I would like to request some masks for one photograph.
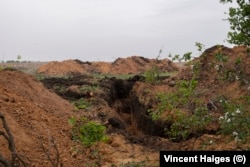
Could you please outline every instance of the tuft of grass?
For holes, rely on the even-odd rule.
[[[89,102],[85,99],[83,98],[81,98],[75,101],[73,101],[71,102],[75,108],[75,109],[79,110],[80,109],[89,109],[91,106],[90,102]]]

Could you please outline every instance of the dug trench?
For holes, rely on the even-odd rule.
[[[125,125],[125,129],[130,133],[134,134],[135,136],[146,135],[164,137],[166,137],[164,130],[166,128],[167,124],[159,120],[157,121],[153,121],[149,115],[147,111],[148,111],[149,107],[139,101],[138,96],[134,93],[133,88],[134,85],[136,81],[136,79],[125,80],[119,79],[115,79],[111,82],[110,87],[110,94],[109,99],[107,99],[109,106],[113,108],[121,118]],[[111,122],[113,121],[108,121]]]
[[[83,98],[90,101],[97,101],[92,104],[96,107],[90,112],[95,113],[95,114],[97,119],[102,120],[103,124],[108,125],[108,133],[119,133],[123,135],[132,143],[136,143],[155,148],[162,147],[163,144],[160,140],[163,138],[167,137],[164,129],[168,128],[170,124],[159,120],[154,122],[149,115],[147,111],[150,106],[145,105],[140,102],[138,97],[133,90],[134,85],[138,81],[144,82],[145,79],[141,76],[137,75],[131,78],[125,80],[121,79],[105,77],[96,81],[92,77],[83,75],[81,76],[77,76],[73,76],[66,78],[46,78],[40,81],[49,89],[52,90],[59,95],[65,99],[71,101]],[[89,87],[98,85],[99,89],[102,90],[97,93],[79,91],[80,87]],[[103,100],[106,105],[106,110],[112,111],[103,112]],[[78,90],[72,90],[71,87],[77,87]],[[77,111],[77,113],[82,113],[86,113],[86,111]],[[112,113],[113,110],[116,113]]]

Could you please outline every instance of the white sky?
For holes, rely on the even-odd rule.
[[[0,60],[16,60],[17,55],[22,55],[22,60],[43,61],[74,59],[79,59],[83,61],[113,61],[119,57],[126,57],[134,55],[144,56],[150,58],[155,58],[162,47],[163,50],[161,58],[166,58],[169,53],[173,55],[192,51],[194,56],[198,54],[197,50],[195,46],[195,42],[199,42],[204,44],[208,48],[217,44],[230,45],[224,41],[229,30],[229,22],[221,20],[227,18],[228,5],[223,5],[217,0],[0,0]]]

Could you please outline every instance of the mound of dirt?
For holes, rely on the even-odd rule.
[[[83,62],[79,60],[67,60],[60,62],[50,62],[40,67],[37,71],[38,73],[47,75],[48,76],[52,76],[76,74],[87,74],[85,73],[91,74],[95,73],[110,74],[135,74],[142,73],[150,68],[154,65],[156,65],[160,70],[164,72],[169,71],[174,71],[178,70],[178,68],[176,64],[171,61],[167,59],[158,60],[154,59],[150,59],[138,56],[131,56],[133,57],[123,58],[119,58],[115,60],[115,61],[111,63],[107,62]]]
[[[46,152],[50,149],[51,158],[54,159],[53,155],[56,150],[53,144],[56,144],[61,157],[61,162],[66,166],[70,166],[75,163],[71,158],[70,151],[73,143],[70,138],[70,128],[67,121],[71,115],[73,109],[70,103],[48,90],[39,82],[31,76],[18,71],[4,71],[0,71],[0,112],[4,115],[14,137],[17,152],[22,159],[31,166],[50,166],[50,163],[47,157]],[[0,151],[3,157],[10,160],[7,142],[0,140]],[[47,150],[43,150],[44,147]]]
[[[142,73],[150,68],[154,65],[156,65],[160,70],[164,72],[169,71],[173,71],[177,70],[177,66],[171,61],[167,59],[158,60],[154,59],[150,59],[142,57],[136,56],[131,56],[133,57],[123,58],[119,58],[112,63],[111,66],[110,73],[115,74],[122,74],[137,73]]]
[[[53,61],[45,64],[38,68],[37,71],[38,73],[43,74],[47,76],[62,76],[74,74],[79,74],[86,72],[80,63],[74,60],[66,60],[61,62],[55,61]]]
[[[197,79],[199,82],[199,86],[198,84],[199,89],[208,90],[202,95],[209,99],[214,99],[219,96],[234,98],[240,97],[249,94],[250,88],[250,53],[249,48],[242,46],[231,48],[226,47],[221,45],[217,45],[206,50],[202,55],[191,62],[193,68],[186,69],[181,72],[178,79],[191,79],[194,70],[199,69],[199,73]]]

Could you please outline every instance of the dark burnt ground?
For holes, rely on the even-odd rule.
[[[163,137],[165,136],[164,131],[164,123],[163,123],[159,121],[153,121],[148,114],[147,111],[149,107],[139,101],[137,95],[133,92],[131,91],[135,82],[136,81],[127,80],[115,79],[110,82],[110,95],[108,100],[110,107],[114,108],[115,110],[121,117],[125,122],[128,125],[133,129],[134,133],[138,133],[142,132],[144,134],[152,136],[158,136]]]
[[[91,99],[95,99],[94,108],[91,112],[95,112],[98,117],[93,119],[98,119],[108,126],[108,130],[107,133],[118,133],[124,135],[131,143],[135,143],[150,147],[150,148],[159,149],[163,147],[163,144],[160,139],[161,137],[165,137],[164,129],[169,125],[161,121],[153,121],[148,114],[147,109],[148,111],[149,106],[141,103],[138,99],[137,95],[132,91],[134,84],[138,81],[143,81],[146,79],[142,76],[137,75],[133,77],[126,80],[118,79],[114,77],[110,78],[96,79],[90,76],[82,75],[73,76],[62,78],[46,78],[40,81],[48,88],[52,90],[59,95],[64,98],[70,101],[78,100],[82,98],[86,99],[87,101],[91,101]],[[85,91],[79,91],[83,87],[92,87],[94,86],[98,86],[98,93],[91,93],[91,90]],[[103,103],[98,103],[105,100],[107,108],[104,108],[109,112],[103,112]],[[115,115],[112,111],[116,111]],[[81,112],[84,114],[85,112]]]
[[[91,83],[92,78],[91,76],[83,75],[72,75],[74,76],[66,77],[51,77],[43,79],[41,81],[48,89],[52,90],[57,94],[67,100],[76,100],[86,96],[88,96],[85,92],[81,92],[76,90],[75,91],[69,88],[73,85],[78,86],[88,85],[89,86],[93,86],[92,81]]]

